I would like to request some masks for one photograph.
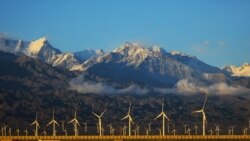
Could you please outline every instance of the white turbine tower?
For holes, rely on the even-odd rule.
[[[166,118],[169,122],[169,119],[164,112],[164,100],[163,98],[162,105],[162,110],[160,114],[153,120],[155,120],[162,116],[162,135],[165,136],[165,120]]]
[[[80,126],[80,125],[77,119],[77,108],[76,108],[74,116],[74,118],[69,122],[67,123],[72,123],[74,127],[75,136],[77,136],[79,134],[78,131],[78,126]]]
[[[55,120],[54,115],[54,110],[53,108],[52,119],[47,125],[48,126],[52,124],[53,129],[52,134],[54,136],[56,136],[56,131],[55,126],[58,125],[59,126],[58,122]]]
[[[128,119],[128,131],[129,129],[128,135],[131,136],[131,122],[133,125],[133,121],[132,118],[130,114],[131,103],[131,101],[129,105],[128,114],[126,116],[121,119],[122,120],[129,118]]]
[[[92,112],[92,114],[96,116],[98,119],[98,124],[99,132],[99,136],[102,136],[102,132],[103,134],[102,130],[103,128],[102,127],[102,123],[101,118],[105,112],[104,110],[100,115],[95,114],[97,113]]]
[[[38,136],[38,128],[40,128],[40,126],[37,119],[37,114],[36,112],[36,117],[34,122],[30,124],[32,125],[30,126],[35,125],[35,136]]]
[[[207,135],[206,134],[205,131],[206,121],[207,123],[205,112],[204,110],[207,99],[207,96],[206,96],[203,106],[201,110],[194,111],[193,113],[202,113],[202,117],[203,127],[202,126],[203,130],[203,136]]]

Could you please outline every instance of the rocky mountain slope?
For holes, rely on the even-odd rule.
[[[172,87],[179,81],[183,79],[197,80],[204,84],[218,82],[226,82],[228,78],[220,69],[209,65],[201,61],[195,57],[183,54],[176,52],[167,52],[163,49],[159,47],[155,46],[148,48],[144,47],[141,45],[133,43],[125,43],[125,44],[111,52],[104,55],[104,56],[96,58],[84,63],[84,67],[88,73],[96,75],[104,79],[120,83],[130,83],[134,82],[140,85],[145,85],[157,87]]]
[[[232,76],[236,76],[240,77],[238,76],[246,77],[250,77],[250,64],[246,63],[242,64],[244,65],[238,67],[233,65],[228,65],[223,67],[222,69],[227,72],[231,74]]]

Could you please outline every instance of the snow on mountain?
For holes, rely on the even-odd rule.
[[[86,61],[83,66],[87,72],[97,75],[101,77],[115,81],[130,82],[136,82],[149,85],[164,86],[174,85],[178,81],[181,79],[185,79],[194,78],[201,80],[208,81],[208,82],[213,81],[213,74],[222,74],[224,76],[221,70],[215,67],[208,65],[194,57],[187,55],[181,54],[177,52],[168,53],[163,49],[157,46],[147,48],[137,43],[130,43],[126,42],[125,44],[109,53],[108,53],[101,57],[94,59]],[[204,75],[208,73],[212,75]],[[224,79],[220,79],[223,81]]]
[[[51,64],[54,66],[64,67],[65,68],[69,70],[70,70],[76,66],[80,64],[79,60],[75,57],[73,53],[62,53],[60,54],[56,54],[58,55],[54,56]]]
[[[228,65],[223,67],[222,70],[229,72],[232,76],[239,76],[250,77],[250,64],[248,63],[244,63],[243,65],[238,67],[233,65]]]
[[[87,49],[89,50],[85,50],[78,52],[74,53],[75,56],[82,62],[83,62],[91,58],[92,57],[96,57],[103,56],[104,55],[104,51],[101,49],[97,50]]]
[[[61,52],[61,51],[55,48],[49,43],[45,37],[43,37],[39,39],[31,42],[30,43],[27,49],[26,50],[25,54],[27,54],[29,56],[36,58],[38,58],[43,61],[47,63],[53,63],[53,61],[56,55],[60,54]]]
[[[67,68],[68,69],[74,71],[82,71],[84,70],[82,66],[83,63],[87,60],[93,57],[98,57],[104,55],[104,51],[102,50],[85,50],[80,52],[74,53],[64,53],[57,49],[52,46],[49,42],[46,37],[43,37],[33,41],[29,42],[27,42],[20,40],[13,39],[9,37],[2,35],[0,37],[0,50],[3,51],[12,53],[17,54],[21,53],[25,54],[30,57],[39,59],[54,66]]]
[[[188,57],[195,58],[195,57],[184,53],[179,51],[174,51],[176,50],[168,52],[173,56],[184,56]]]
[[[3,51],[16,54],[25,50],[25,49],[28,45],[28,42],[25,42],[21,40],[18,40],[12,39],[8,37],[4,36],[0,36],[0,50]]]

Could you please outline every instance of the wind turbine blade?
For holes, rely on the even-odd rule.
[[[100,117],[102,117],[102,115],[107,111],[105,110],[101,113]]]
[[[131,110],[131,101],[129,104],[128,115],[130,114]]]
[[[155,120],[161,116],[163,114],[161,113],[153,120]]]
[[[93,112],[91,113],[94,115],[98,118],[100,117],[95,113]]]
[[[76,123],[78,123],[76,124],[80,126],[79,122],[77,121],[79,120],[75,120]]]
[[[169,122],[170,120],[164,113],[163,115]]]
[[[39,129],[40,127],[40,126],[38,122],[36,122],[36,124],[38,127]]]
[[[162,104],[162,113],[164,110],[164,99],[163,97]]]
[[[49,122],[46,126],[48,126],[53,123],[53,120]]]
[[[199,113],[203,111],[201,110],[196,110],[198,111],[193,111],[193,113]]]
[[[207,99],[207,96],[206,96],[202,109],[204,109]]]
[[[129,117],[129,115],[127,115],[120,120],[123,120]]]
[[[31,123],[30,126],[34,125],[35,123],[36,125],[36,121],[35,121]]]
[[[52,119],[54,119],[54,106],[53,108],[53,112]]]
[[[60,126],[58,122],[54,120],[55,124],[58,124],[56,125]]]
[[[133,125],[133,121],[130,115],[129,118],[129,119],[132,123]]]
[[[74,118],[76,118],[77,114],[77,106],[75,109],[75,113]]]
[[[67,123],[71,123],[75,121],[75,118],[70,121]]]

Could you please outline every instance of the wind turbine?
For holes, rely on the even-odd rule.
[[[43,130],[42,134],[44,136],[48,135],[47,134],[46,130],[44,128],[44,132]]]
[[[194,111],[193,113],[202,113],[202,117],[203,115],[202,119],[203,123],[203,128],[202,126],[203,130],[203,135],[204,137],[206,133],[205,132],[205,126],[207,125],[205,125],[207,121],[206,118],[205,111],[204,110],[207,99],[207,96],[206,96],[203,106],[201,110]]]
[[[130,111],[131,105],[131,101],[129,105],[128,114],[124,117],[120,120],[123,120],[128,118],[128,131],[129,129],[128,135],[131,136],[131,122],[133,125],[133,121],[132,118],[130,114],[131,110]]]
[[[171,133],[173,133],[174,137],[175,136],[177,131],[175,130],[177,129],[173,129]]]
[[[187,133],[189,135],[191,135],[191,130],[188,126]]]
[[[8,126],[4,125],[4,136],[8,135],[7,134],[7,127]]]
[[[244,128],[243,129],[243,135],[247,135],[248,133],[248,128],[246,127]]]
[[[124,135],[128,134],[126,133],[127,127],[125,124],[123,128],[124,130]]]
[[[113,134],[110,134],[114,136],[115,130],[112,126],[112,132],[111,133]]]
[[[157,128],[157,129],[159,132],[160,137],[162,134],[161,129]]]
[[[36,112],[36,117],[34,122],[30,124],[32,125],[30,126],[35,125],[35,136],[38,136],[38,128],[40,128],[40,126],[37,119],[37,114]]]
[[[160,114],[153,120],[155,120],[160,117],[162,116],[162,135],[165,136],[165,120],[166,118],[169,122],[169,119],[164,112],[164,100],[163,98],[162,105],[162,110]]]
[[[9,136],[12,136],[11,132],[12,134],[12,129],[10,127],[9,129]]]
[[[169,125],[170,124],[167,124],[167,128],[168,134],[170,132]]]
[[[4,129],[5,128],[1,127],[1,136],[4,136]]]
[[[148,125],[148,132],[151,132],[151,124],[153,123],[149,122]]]
[[[86,134],[87,130],[87,121],[83,123],[84,127],[84,131]]]
[[[211,136],[212,134],[213,136],[213,129],[211,129],[209,131]]]
[[[188,125],[187,124],[183,124],[184,128],[184,134],[187,134],[187,127]]]
[[[24,130],[25,136],[28,136],[28,130],[26,129]]]
[[[66,137],[67,135],[67,129],[64,129],[63,131],[65,134]]]
[[[219,125],[216,125],[215,131],[216,133],[216,135],[220,135],[220,130]]]
[[[102,136],[102,123],[101,118],[105,112],[104,110],[100,115],[95,114],[97,113],[92,112],[92,114],[96,116],[98,119],[99,135],[100,136]]]
[[[77,108],[76,108],[74,116],[74,118],[70,121],[67,123],[72,123],[74,127],[75,136],[77,136],[79,134],[78,131],[78,126],[80,126],[80,125],[77,119]]]
[[[18,128],[17,127],[16,132],[16,133],[18,137],[20,133],[20,129]]]
[[[65,122],[63,121],[61,121],[62,132],[65,128],[65,125],[64,127]]]
[[[136,127],[137,135],[140,135],[140,126],[137,125]]]
[[[196,136],[198,132],[198,126],[196,125],[194,126],[195,132]]]
[[[109,124],[108,124],[110,136],[112,133],[112,123],[111,123]]]
[[[234,135],[234,126],[232,126],[227,129],[229,129],[228,134],[230,135]]]
[[[149,134],[149,129],[145,128],[145,132],[148,137]]]
[[[52,135],[53,133],[53,136],[56,136],[56,131],[55,126],[58,125],[59,126],[58,122],[54,119],[54,107],[53,109],[52,120],[46,125],[48,126],[52,124],[53,129],[52,133],[53,131]]]

